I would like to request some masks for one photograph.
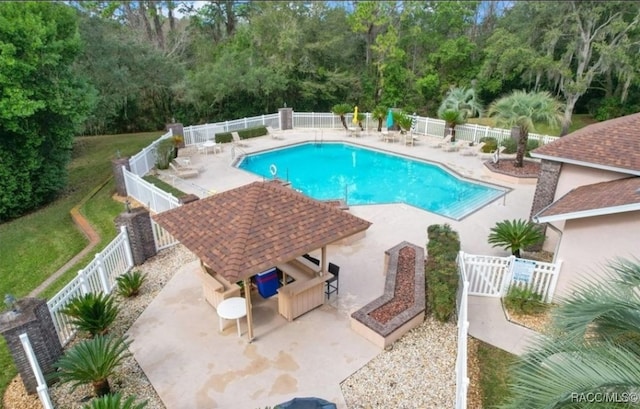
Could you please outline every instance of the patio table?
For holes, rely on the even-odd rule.
[[[204,142],[202,146],[205,148],[205,153],[208,154],[210,150],[211,149],[212,149],[214,154],[215,154],[222,151],[222,147],[214,141],[208,140]]]
[[[219,303],[217,309],[217,313],[219,317],[219,322],[220,332],[224,331],[223,324],[225,319],[231,320],[235,319],[237,324],[238,336],[241,336],[240,319],[241,318],[247,315],[246,306],[246,302],[245,298],[239,297],[231,297]]]

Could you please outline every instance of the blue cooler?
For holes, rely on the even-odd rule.
[[[255,280],[258,290],[260,294],[263,298],[268,298],[276,294],[280,284],[275,266],[274,268],[268,270],[263,272],[256,275]]]

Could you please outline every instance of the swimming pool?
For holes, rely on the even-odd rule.
[[[438,165],[401,156],[342,143],[306,143],[244,156],[237,167],[266,178],[272,178],[272,171],[276,169],[278,178],[289,180],[294,188],[313,198],[321,200],[342,199],[350,205],[404,203],[450,218],[458,220],[505,194],[504,190],[457,177]]]

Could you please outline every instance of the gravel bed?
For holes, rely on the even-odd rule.
[[[349,409],[364,409],[385,408],[404,409],[451,408],[455,406],[455,370],[457,343],[457,329],[454,323],[441,323],[428,316],[424,323],[411,331],[348,378],[340,386]]]
[[[121,307],[117,320],[109,332],[113,335],[123,335],[155,297],[176,271],[184,265],[196,259],[194,255],[180,244],[160,253],[142,265],[134,268],[148,275],[138,297],[125,299],[118,296],[118,301]],[[148,400],[146,409],[166,409],[144,373],[131,355],[123,363],[118,369],[116,375],[110,378],[111,392],[119,392],[125,397],[135,395],[138,401]],[[92,397],[93,392],[91,386],[80,386],[72,392],[69,384],[55,384],[50,389],[52,402],[56,408],[74,409],[83,407]],[[37,408],[42,407],[37,399],[37,395],[27,395],[18,376],[10,385],[4,397],[5,409]],[[65,349],[80,341],[78,336]]]
[[[408,247],[403,247],[399,252],[394,295],[393,299],[368,314],[374,319],[382,324],[384,324],[404,311],[409,308],[414,304],[415,272],[415,266],[416,252],[414,248]]]

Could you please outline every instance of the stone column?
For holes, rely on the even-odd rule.
[[[279,110],[280,126],[281,130],[293,129],[293,112],[292,108],[288,108],[284,107],[286,108],[280,108]]]
[[[124,226],[126,227],[131,248],[134,264],[139,265],[143,264],[147,259],[156,255],[157,253],[149,211],[143,207],[133,208],[130,212],[123,213],[116,217],[115,221],[116,227]]]
[[[123,158],[112,159],[112,170],[114,177],[116,185],[116,190],[118,195],[123,197],[127,196],[126,186],[122,169],[123,166],[130,171],[129,157],[121,157]]]
[[[21,334],[26,333],[32,346],[37,361],[44,376],[55,372],[54,365],[62,355],[63,351],[45,299],[25,298],[16,302],[17,309],[0,314],[0,332],[4,337],[17,368],[20,374],[27,393],[32,394],[37,393],[37,380],[33,372],[21,342],[19,338]]]
[[[547,206],[553,203],[562,165],[562,163],[543,159],[541,162],[540,172],[536,186],[530,214],[530,219]],[[532,251],[538,251],[542,249],[542,244],[526,249]],[[546,234],[546,225],[540,225],[542,232]]]
[[[183,139],[178,143],[177,147],[179,148],[183,148],[185,147],[184,140],[184,128],[182,123],[173,123],[169,124],[166,124],[165,128],[168,132],[168,130],[172,130],[172,133],[175,138],[175,136],[179,136]]]

